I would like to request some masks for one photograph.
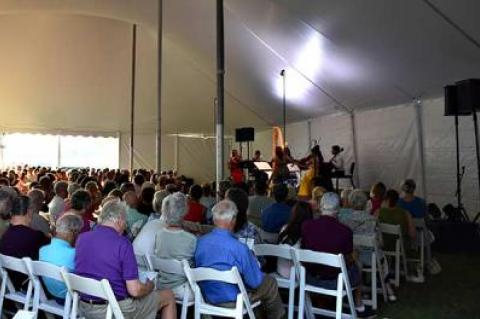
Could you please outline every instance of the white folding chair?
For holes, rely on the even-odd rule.
[[[362,272],[371,273],[371,283],[370,287],[371,295],[371,299],[365,300],[364,299],[364,303],[371,306],[375,311],[378,307],[378,298],[377,294],[379,293],[377,290],[377,273],[380,280],[381,288],[381,292],[383,295],[385,303],[387,300],[387,294],[385,282],[385,276],[380,258],[379,253],[376,236],[354,235],[353,242],[356,247],[362,248],[366,248],[372,251],[371,255],[370,266],[366,266],[362,264]]]
[[[348,274],[343,255],[341,254],[336,255],[332,254],[317,252],[309,250],[295,249],[294,261],[300,275],[299,303],[298,312],[298,318],[303,319],[305,310],[307,311],[307,317],[313,319],[315,314],[332,317],[337,319],[348,318],[357,319],[352,290]],[[308,263],[315,264],[337,268],[339,272],[337,279],[337,288],[332,290],[312,285],[306,283],[306,270],[303,263]],[[313,308],[309,294],[311,293],[321,294],[336,298],[336,311],[322,308]],[[344,313],[342,309],[343,303],[343,299],[346,295],[350,311],[350,314]]]
[[[53,299],[48,299],[42,285],[40,278],[48,278],[64,282],[63,278],[61,274],[62,268],[47,262],[37,261],[33,261],[29,259],[25,259],[26,266],[30,273],[30,278],[34,284],[33,306],[32,310],[35,314],[35,319],[38,315],[38,311],[42,310],[47,313],[58,315],[65,319],[69,317],[72,302],[70,294],[67,293],[64,306],[60,305]]]
[[[70,316],[71,319],[77,319],[78,315],[78,306],[80,298],[80,294],[83,294],[102,299],[108,301],[105,319],[124,319],[122,312],[113,292],[107,279],[97,280],[83,277],[69,273],[63,269],[61,273],[68,290],[72,297],[72,308]]]
[[[17,312],[13,318],[14,319],[35,319],[36,317],[35,313],[33,312],[22,310],[21,310]]]
[[[260,305],[260,301],[256,301],[252,305],[242,280],[241,276],[236,267],[234,267],[228,271],[221,271],[210,268],[190,268],[189,263],[183,260],[183,265],[185,273],[195,295],[195,319],[200,319],[202,314],[209,315],[242,319],[244,314],[248,314],[250,319],[256,319],[252,309]],[[229,308],[213,305],[206,302],[198,285],[198,282],[207,281],[213,281],[222,282],[235,285],[239,288],[240,292],[237,296],[235,308]]]
[[[262,242],[270,244],[277,244],[278,240],[278,233],[274,233],[265,231],[263,229],[259,228],[259,233],[262,240]]]
[[[379,228],[382,235],[392,235],[396,237],[395,251],[388,251],[384,249],[384,254],[387,256],[394,257],[395,267],[395,273],[394,271],[395,279],[395,286],[399,288],[400,282],[400,276],[401,272],[400,267],[401,262],[406,279],[408,275],[406,256],[403,241],[402,231],[400,225],[393,225],[384,223],[380,223]]]
[[[254,238],[249,238],[242,237],[238,238],[239,241],[247,246],[250,250],[253,250],[254,246],[255,240]]]
[[[419,250],[419,258],[407,258],[407,262],[415,263],[419,265],[422,274],[424,273],[425,261],[425,246],[426,244],[425,237],[427,230],[428,232],[425,221],[423,218],[414,218],[413,221],[414,224],[417,232],[417,241],[416,246]]]
[[[297,279],[295,268],[293,260],[294,249],[290,246],[284,245],[260,244],[254,246],[254,252],[257,257],[262,256],[271,256],[288,260],[292,262],[292,266],[290,270],[289,278],[285,278],[281,276],[277,273],[270,274],[276,279],[278,287],[280,288],[289,289],[289,300],[287,305],[288,313],[288,319],[293,319],[295,305],[294,304],[295,290],[299,285]]]
[[[165,259],[159,258],[154,255],[146,255],[146,257],[149,269],[151,271],[159,272],[160,271],[164,273],[180,275],[185,276],[182,262],[178,260],[172,259]],[[177,299],[176,302],[182,305],[181,315],[181,319],[187,319],[188,307],[195,305],[194,301],[190,301],[190,297],[191,291],[190,286],[187,281],[184,285],[184,294],[182,299]]]
[[[7,270],[14,271],[29,276],[29,272],[23,259],[18,258],[0,254],[0,266],[1,264],[0,275],[2,280],[0,288],[0,314],[3,313],[3,303],[5,299],[7,299],[24,305],[23,310],[27,311],[31,308],[32,304],[33,292],[33,283],[28,276],[28,284],[26,293],[17,290],[12,283],[8,274]]]

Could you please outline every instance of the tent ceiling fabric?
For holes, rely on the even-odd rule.
[[[391,1],[309,0],[225,0],[226,54],[226,129],[229,134],[235,127],[252,126],[261,129],[281,122],[282,84],[280,70],[287,69],[288,122],[298,121],[340,111],[400,104],[419,96],[439,96],[445,84],[468,77],[480,77],[480,49],[454,28],[424,0]],[[82,0],[5,0],[0,3],[0,62],[2,66],[0,77],[0,100],[4,111],[0,125],[6,127],[109,131],[128,131],[130,84],[131,24],[139,23],[137,75],[136,130],[142,132],[154,132],[156,103],[156,45],[157,0]],[[165,133],[211,133],[213,129],[213,103],[216,92],[215,61],[215,0],[164,0],[164,90],[163,129]],[[480,10],[480,2],[475,0],[427,0],[476,41],[480,41],[480,20],[475,17]]]

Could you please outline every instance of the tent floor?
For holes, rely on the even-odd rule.
[[[394,303],[380,304],[379,311],[377,318],[406,319],[433,319],[480,318],[480,253],[442,254],[438,253],[434,253],[434,257],[438,260],[442,268],[442,272],[438,275],[426,277],[426,282],[422,284],[408,283],[403,282],[397,292],[398,301]]]

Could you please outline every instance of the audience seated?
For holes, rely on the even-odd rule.
[[[50,222],[54,226],[56,221],[65,210],[65,200],[68,196],[68,183],[64,181],[60,180],[54,184],[54,191],[55,195],[52,199],[48,205],[49,210]]]
[[[262,211],[262,229],[267,232],[275,233],[279,233],[282,227],[287,223],[290,218],[291,212],[291,207],[284,202],[287,200],[288,194],[288,188],[283,184],[277,184],[273,186],[273,196],[276,202],[267,207]]]
[[[295,247],[296,248],[300,248],[301,244],[301,229],[302,225],[305,221],[313,219],[313,211],[311,206],[308,202],[298,201],[294,206],[292,210],[292,214],[290,220],[287,225],[283,227],[279,235],[278,241],[280,245],[281,244]],[[288,278],[290,274],[290,269],[292,266],[292,262],[283,258],[279,258],[277,264],[277,273],[283,277]]]
[[[133,242],[135,254],[140,255],[154,254],[155,240],[155,235],[161,228],[165,227],[164,217],[160,215],[162,215],[162,201],[166,198],[165,194],[169,192],[161,191],[157,191],[154,196],[153,205],[153,209],[155,209],[155,213],[154,218],[150,218],[147,222],[142,228]]]
[[[32,216],[31,228],[43,232],[46,236],[50,236],[50,226],[49,221],[40,215],[40,211],[44,205],[45,198],[42,190],[35,189],[28,192],[28,196],[30,199],[31,204]]]
[[[362,301],[361,282],[360,271],[355,261],[353,254],[353,234],[352,230],[338,221],[336,217],[340,207],[340,200],[337,194],[329,192],[323,195],[320,204],[320,209],[323,214],[316,219],[305,221],[302,226],[301,236],[302,238],[301,248],[305,249],[334,254],[343,254],[348,270],[348,274],[352,288],[355,288],[354,293],[355,306],[358,318],[364,318],[372,316],[372,311],[366,308]],[[306,265],[307,273],[306,280],[309,284],[329,289],[337,289],[337,281],[338,271],[330,267],[315,265]]]
[[[212,214],[211,210],[213,206],[214,206],[216,202],[215,200],[214,193],[212,189],[211,183],[204,183],[202,186],[202,193],[203,191],[202,197],[201,197],[199,202],[207,209],[206,212],[206,217],[207,223],[211,223],[212,219]]]
[[[10,214],[12,209],[14,196],[16,196],[16,192],[11,189],[10,187],[0,186],[0,238],[2,237],[4,233],[7,229],[9,224],[8,221],[10,218]],[[14,193],[12,196],[12,192]]]
[[[249,203],[248,195],[245,191],[237,187],[233,187],[228,190],[225,195],[227,199],[235,203],[237,210],[236,221],[235,226],[233,231],[234,235],[238,238],[253,239],[255,244],[261,244],[262,242],[259,232],[256,226],[248,220],[247,212]]]
[[[132,245],[127,238],[122,235],[126,227],[126,206],[118,200],[113,200],[106,203],[103,207],[99,218],[100,224],[92,231],[81,234],[78,239],[76,247],[75,266],[75,272],[84,277],[98,279],[106,278],[109,282],[125,318],[155,318],[158,311],[162,311],[162,318],[176,318],[176,309],[174,297],[170,290],[154,291],[154,284],[150,280],[143,284],[139,279],[138,268]],[[80,303],[80,310],[89,318],[105,318],[107,307],[105,301],[82,295]]]
[[[92,201],[90,193],[83,189],[79,189],[73,193],[71,201],[71,209],[64,214],[75,214],[81,217],[83,221],[83,226],[81,232],[86,232],[90,230],[90,220],[87,216],[86,213],[90,208],[92,204]]]
[[[21,195],[13,199],[12,208],[10,212],[7,212],[10,220],[10,224],[8,228],[5,232],[0,241],[0,253],[2,254],[19,258],[29,257],[33,260],[38,260],[39,248],[50,243],[50,239],[40,231],[31,229],[32,215],[31,203],[29,197]],[[12,282],[16,289],[23,289],[27,287],[21,287],[26,281],[26,276],[18,273],[11,273],[10,276]]]
[[[237,211],[235,204],[229,200],[225,200],[220,202],[213,207],[213,219],[217,228],[208,234],[203,236],[198,240],[195,255],[195,263],[196,267],[204,267],[213,268],[219,270],[230,270],[233,266],[237,268],[250,295],[251,301],[260,300],[262,309],[267,318],[275,319],[282,318],[285,314],[279,294],[277,285],[275,279],[261,272],[258,261],[248,247],[237,240],[232,232],[234,230]],[[208,281],[199,283],[203,295],[207,302],[218,305],[230,306],[231,307],[235,305],[236,297],[239,292],[238,288],[232,285],[225,283]]]
[[[124,201],[127,206],[127,232],[131,238],[135,238],[140,230],[147,221],[148,217],[143,214],[139,213],[136,208],[138,201],[137,194],[133,191],[127,191],[123,196]]]
[[[407,179],[402,183],[401,189],[404,195],[398,202],[398,206],[408,211],[413,218],[425,218],[427,207],[425,200],[415,195],[416,185],[415,181],[411,179]]]
[[[199,202],[203,192],[201,186],[197,185],[192,185],[189,192],[188,211],[183,220],[198,223],[206,223],[206,207]]]
[[[151,184],[147,184],[141,189],[137,207],[138,212],[145,215],[146,217],[150,216],[154,211],[152,204],[154,198],[155,192],[155,188],[150,185]]]
[[[247,214],[250,221],[258,227],[261,227],[262,223],[262,210],[274,203],[273,199],[267,195],[267,189],[268,187],[266,181],[261,179],[255,183],[254,188],[254,195],[249,197],[249,202]]]
[[[56,233],[55,237],[51,239],[51,244],[41,247],[39,253],[39,260],[50,263],[60,267],[65,267],[69,272],[73,272],[75,269],[75,242],[83,226],[83,221],[79,216],[71,214],[66,214],[58,219],[56,223]],[[66,298],[67,289],[64,283],[50,278],[42,278],[47,290],[59,304],[64,304],[65,296]]]
[[[162,210],[165,217],[165,222],[166,226],[159,229],[155,236],[155,255],[163,259],[187,260],[193,264],[193,258],[195,251],[197,239],[194,235],[184,230],[182,226],[183,219],[187,210],[187,199],[184,194],[177,192],[166,197],[163,201],[162,206]],[[176,274],[172,274],[159,272],[158,288],[163,289],[171,289],[178,299],[182,299],[185,293],[184,286],[187,280],[185,276]],[[193,292],[189,295],[193,300]]]
[[[370,193],[370,199],[367,204],[367,211],[371,214],[377,216],[384,200],[386,192],[386,186],[381,182],[376,182],[372,187]]]

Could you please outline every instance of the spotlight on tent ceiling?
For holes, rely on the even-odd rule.
[[[313,34],[299,51],[291,67],[287,67],[285,70],[285,94],[288,101],[301,102],[307,94],[312,85],[311,81],[313,81],[321,70],[323,59],[322,40],[321,36],[317,34]],[[279,98],[283,98],[284,90],[282,76],[277,75],[275,81],[275,93]]]

